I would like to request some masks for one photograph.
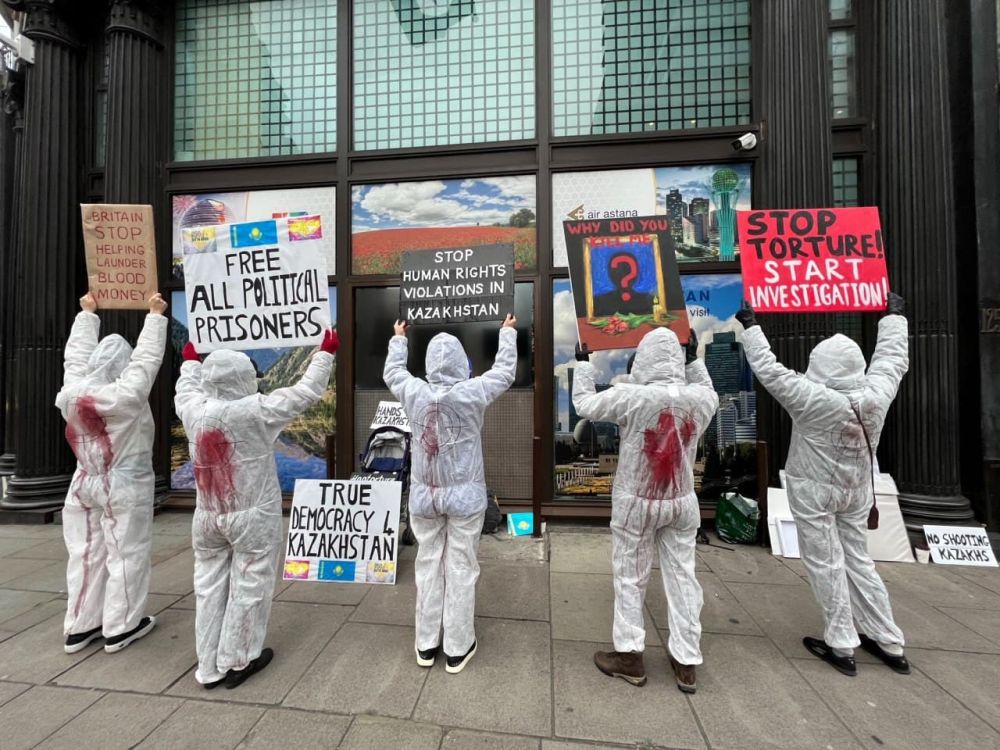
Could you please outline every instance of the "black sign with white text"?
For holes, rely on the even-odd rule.
[[[403,252],[400,294],[400,318],[416,325],[503,320],[507,314],[513,312],[514,300],[514,249],[512,244],[496,244],[459,249],[424,250]]]

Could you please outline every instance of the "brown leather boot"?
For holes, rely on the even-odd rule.
[[[642,652],[613,652],[596,652],[594,656],[594,663],[600,671],[612,677],[619,677],[636,686],[643,686],[647,680],[644,667]]]
[[[683,665],[676,661],[671,654],[670,661],[677,685],[680,691],[692,694],[696,692],[696,669],[695,665]]]

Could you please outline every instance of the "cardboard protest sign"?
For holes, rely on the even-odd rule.
[[[90,292],[101,309],[148,309],[148,299],[158,291],[153,213],[151,205],[107,204],[81,204],[82,221]]]
[[[222,348],[248,350],[276,347],[309,346],[319,344],[331,323],[325,261],[321,242],[323,231],[321,216],[316,215],[188,228],[183,229],[184,271],[189,332],[197,350],[202,353]]]
[[[513,311],[514,297],[514,247],[509,244],[495,244],[456,249],[410,251],[403,253],[400,295],[400,318],[416,325],[502,320]]]
[[[380,401],[370,427],[372,430],[382,427],[389,426],[397,428],[405,432],[411,432],[409,420],[400,402]]]
[[[923,525],[925,536],[933,561],[938,564],[947,565],[965,565],[985,567],[999,567],[986,530],[981,527],[966,527]]]
[[[817,312],[880,311],[885,309],[889,290],[883,241],[877,207],[738,211],[737,222],[742,252],[740,257],[747,301],[759,312]]]
[[[394,584],[396,579],[397,546],[401,488],[399,482],[386,482],[298,479],[296,483],[286,545],[283,580],[297,580]]]
[[[645,216],[643,217],[563,222],[580,341],[592,351],[635,347],[646,333],[656,327],[670,327],[683,344],[687,341],[689,330],[686,306],[681,287],[668,216]]]

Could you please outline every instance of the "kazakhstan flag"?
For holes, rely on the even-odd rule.
[[[346,581],[353,582],[355,578],[356,561],[350,561],[326,560],[320,560],[319,572],[317,576],[318,580],[335,581]]]
[[[277,223],[273,220],[242,223],[230,225],[231,239],[231,247],[236,248],[246,248],[267,245],[278,245]]]

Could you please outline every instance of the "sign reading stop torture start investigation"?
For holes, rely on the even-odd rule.
[[[397,547],[401,486],[399,482],[385,482],[297,479],[286,544],[283,579],[291,580],[394,584],[396,579]]]
[[[400,318],[414,324],[434,324],[502,320],[514,310],[514,249],[512,244],[495,244],[458,249],[408,251],[403,253],[400,295]]]
[[[148,205],[110,204],[81,204],[81,209],[89,288],[100,309],[147,309],[149,298],[158,291],[155,251],[155,239],[152,207]]]
[[[322,247],[322,221],[319,215],[183,228],[184,273],[189,332],[199,353],[225,348],[241,350],[318,345],[331,323],[325,258]]]
[[[883,240],[877,207],[859,207],[855,208],[737,211],[742,273],[746,300],[759,312],[821,312],[880,311],[885,309],[889,290]]]

